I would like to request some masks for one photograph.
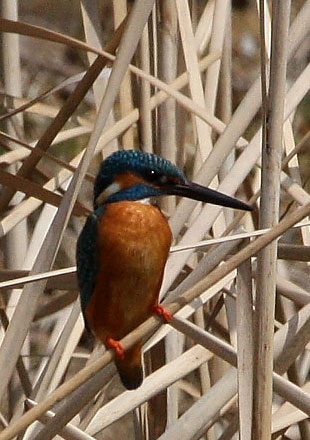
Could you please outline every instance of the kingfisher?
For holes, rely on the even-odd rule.
[[[120,340],[154,313],[161,314],[167,322],[172,317],[158,302],[164,271],[172,240],[172,235],[168,222],[155,203],[157,197],[172,195],[186,197],[199,201],[244,210],[253,210],[250,206],[243,202],[188,180],[182,171],[170,162],[157,155],[134,150],[116,151],[102,162],[94,186],[94,209],[87,219],[78,239],[77,246],[77,273],[82,311],[86,325],[107,348],[112,348],[116,351],[115,361],[122,383],[128,389],[134,389],[140,386],[143,380],[142,357],[142,343],[138,343],[125,352]]]

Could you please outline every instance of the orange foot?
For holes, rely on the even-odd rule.
[[[163,317],[165,321],[169,323],[172,319],[172,316],[164,306],[160,305],[155,305],[153,308],[154,313],[155,313]]]
[[[117,356],[122,360],[126,359],[125,358],[125,353],[123,344],[117,340],[114,339],[110,337],[108,337],[107,336],[106,341],[107,346],[114,350]]]

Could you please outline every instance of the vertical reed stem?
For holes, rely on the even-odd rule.
[[[290,0],[284,0],[280,2],[274,0],[272,11],[272,40],[270,78],[268,102],[266,142],[263,146],[262,159],[262,189],[260,223],[261,228],[271,227],[277,224],[279,215],[280,176],[281,162],[283,115],[286,86],[287,42],[290,12]],[[269,440],[271,435],[272,376],[273,359],[273,340],[275,297],[276,260],[277,256],[277,242],[275,241],[262,250],[258,255],[255,327],[253,386],[253,424],[252,439]]]

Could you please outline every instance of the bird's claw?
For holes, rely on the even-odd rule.
[[[116,354],[119,359],[124,360],[125,358],[125,350],[123,345],[121,342],[110,337],[107,337],[106,339],[106,343],[108,346],[109,347],[114,350]]]
[[[158,314],[158,315],[162,316],[167,323],[171,322],[172,318],[172,316],[164,306],[160,305],[155,305],[153,308],[154,313]]]

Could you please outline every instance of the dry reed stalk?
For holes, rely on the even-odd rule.
[[[29,199],[22,203],[14,210],[2,221],[0,226],[2,235],[4,235],[31,212],[39,207],[41,203],[33,199]],[[126,124],[124,128],[124,121],[120,121],[121,124],[115,124],[112,128],[107,130],[106,136],[103,134],[100,139],[98,147],[100,149],[114,138],[119,127],[121,125],[120,133],[128,126],[128,118],[129,120],[129,125],[138,119],[139,115],[139,111],[135,111],[130,115],[130,118],[126,117]],[[57,179],[53,179],[45,185],[49,188],[55,189],[55,183],[64,179],[68,178],[70,174],[66,173],[63,169]],[[151,105],[154,106],[164,101],[168,97],[162,92],[160,92],[151,99]],[[176,87],[182,87],[182,84],[186,84],[186,74],[182,74],[174,83]],[[206,68],[217,56],[206,57],[204,61],[201,65],[202,69]],[[81,155],[79,155],[70,163],[76,167],[79,162]],[[168,91],[172,89],[167,86]]]
[[[176,316],[173,321],[173,326],[188,335],[196,341],[207,348],[215,354],[221,357],[234,366],[237,366],[237,354],[235,349],[225,342],[207,332],[200,329],[190,322]],[[275,392],[286,399],[291,402],[300,409],[309,414],[310,410],[310,396],[291,382],[284,379],[278,374],[274,372],[273,375],[273,383]],[[292,346],[296,339],[300,339],[298,335],[292,337]],[[297,397],[299,394],[300,400]]]
[[[232,118],[225,131],[219,138],[215,144],[211,153],[199,172],[194,178],[199,182],[208,185],[218,172],[224,157],[226,158],[257,112],[261,104],[260,80],[257,80],[247,92],[239,106],[235,111]],[[301,42],[307,34],[307,28],[306,23],[310,16],[310,1],[306,1],[293,22],[290,29],[288,55],[288,61],[292,57]],[[175,234],[177,235],[192,211],[194,204],[189,200],[182,200],[179,204],[171,220],[171,225]],[[297,86],[294,92],[296,97]],[[238,174],[243,174],[238,169]]]
[[[205,363],[204,364],[200,366],[199,371],[201,394],[202,395],[210,388],[211,384],[210,379],[210,375],[208,365],[209,364]],[[201,328],[205,328],[205,322],[204,311],[203,307],[199,307],[194,313],[194,320],[195,324]]]
[[[99,4],[89,0],[81,0],[81,9],[84,28],[85,38],[89,46],[97,48],[99,50],[104,50],[103,42],[104,38],[100,18]],[[107,85],[109,75],[103,75],[103,71],[98,78],[94,81],[93,88],[96,110],[98,111],[101,101]],[[106,147],[107,153],[111,153],[119,148],[117,139],[113,139]],[[112,110],[107,121],[106,128],[112,127],[115,123],[114,114]],[[95,54],[91,52],[87,52],[89,62],[90,66],[95,60]]]
[[[140,111],[139,109],[140,117],[141,142],[144,151],[149,152],[153,152],[153,141],[152,124],[151,89],[150,84],[146,79],[141,79],[140,106]],[[140,43],[139,52],[140,58],[141,70],[150,75],[150,50],[149,31],[149,27],[148,22],[143,31]]]
[[[55,117],[57,113],[57,108],[54,106],[46,104],[40,102],[54,93],[61,90],[66,87],[76,83],[80,81],[84,77],[85,72],[75,75],[63,81],[55,86],[31,99],[21,98],[15,97],[8,94],[2,94],[4,99],[4,103],[6,107],[6,112],[0,116],[0,121],[3,121],[17,114],[26,110],[27,112],[31,107],[31,112],[40,114],[51,117]],[[79,117],[78,116],[77,120],[82,123],[89,124],[85,118]],[[9,110],[7,109],[13,107],[13,110]],[[103,72],[101,75],[103,76]]]
[[[189,86],[192,98],[195,102],[204,107],[204,96],[201,78],[199,73],[198,62],[194,37],[190,16],[189,6],[187,0],[176,0],[176,4],[181,38],[185,61],[186,67],[189,77]],[[206,130],[206,124],[195,116],[195,124],[197,132],[197,139],[199,151],[195,157],[198,164],[197,160],[200,156],[204,160],[210,152],[212,147],[211,140],[210,138],[205,136]]]
[[[174,98],[188,109],[193,112],[203,120],[211,125],[214,129],[216,131],[220,133],[224,131],[225,125],[221,121],[207,114],[205,110],[183,95],[175,91],[161,81],[147,74],[133,66],[129,66],[130,70],[140,76],[140,77],[148,80],[155,86],[163,90]],[[115,57],[106,51],[97,50],[92,47],[71,38],[64,39],[60,39],[61,43],[63,40],[74,47],[77,46],[80,48],[86,49],[95,53],[100,54],[111,60],[115,60]],[[56,42],[59,38],[59,34],[52,34],[40,28],[35,28],[34,26],[24,25],[22,28],[26,27],[27,31],[32,32],[34,36],[38,36],[41,38],[50,38]],[[5,29],[7,30],[11,29],[11,24],[5,23],[6,25]],[[18,29],[19,33],[26,33],[26,30]]]
[[[310,232],[307,228],[301,230],[301,234],[302,242],[304,246],[300,248],[296,247],[288,247],[284,245],[285,250],[290,250],[289,255],[289,259],[293,259],[295,256],[300,261],[310,261],[306,255],[306,247],[309,247],[310,241]],[[286,153],[286,158],[290,157],[291,153],[296,150],[296,148],[292,124],[293,117],[289,118],[284,125],[284,129],[283,133],[284,139],[284,145]],[[298,156],[296,155],[289,160],[287,160],[289,174],[299,187],[302,187],[302,180],[300,171],[298,167]],[[304,431],[304,436],[305,440],[309,440],[310,436],[309,423],[299,425],[301,430],[307,430],[307,435]],[[283,255],[283,247],[278,249],[278,255],[280,259]],[[306,196],[304,193],[302,196],[300,191],[300,195],[303,200]],[[296,253],[300,253],[299,254],[298,258]]]
[[[50,268],[54,262],[55,254],[58,249],[60,240],[68,220],[79,190],[101,133],[116,97],[118,87],[126,70],[139,38],[134,29],[137,13],[137,9],[134,7],[129,18],[128,25],[124,32],[125,38],[121,40],[118,54],[106,93],[103,98],[96,123],[88,144],[88,147],[69,187],[44,242],[35,264],[32,269],[32,273],[38,273]],[[1,396],[11,376],[18,354],[23,343],[34,315],[35,309],[39,296],[45,285],[45,282],[39,282],[34,292],[31,284],[25,287],[23,294],[19,302],[7,332],[0,350],[0,360],[6,357],[7,370],[0,387],[0,394]],[[143,9],[146,21],[153,3],[150,0],[150,4],[144,4]],[[15,349],[14,354],[12,351],[12,337],[15,342]],[[54,124],[50,133],[54,135],[56,128]],[[102,60],[98,59],[98,65],[102,68]],[[61,129],[63,120],[60,117],[61,121],[60,127],[56,127]],[[24,326],[19,326],[22,321]],[[142,22],[138,20],[140,27]],[[8,366],[8,356],[10,361]],[[139,15],[141,21],[141,12]]]
[[[284,103],[286,88],[287,45],[290,10],[290,0],[277,5],[273,3],[272,16],[272,30],[270,72],[270,80],[268,100],[263,103],[265,109],[265,118],[268,118],[268,129],[264,120],[262,159],[262,189],[260,219],[260,227],[271,227],[277,224],[279,218],[280,180]],[[255,307],[255,325],[256,329],[254,343],[253,396],[252,439],[270,440],[271,430],[273,344],[274,314],[275,307],[277,242],[273,242],[258,254],[257,263],[257,285]]]
[[[221,63],[221,68],[219,81],[219,96],[218,100],[219,112],[224,123],[228,124],[232,116],[232,39],[232,30],[231,5],[227,3],[226,31],[223,44],[223,53]],[[219,173],[220,180],[222,180],[229,172],[235,161],[235,151],[233,149],[223,164]],[[226,210],[224,212],[226,223],[229,224],[233,221],[234,213],[231,211]]]
[[[310,248],[309,246],[299,245],[280,243],[278,247],[278,258],[286,260],[307,261],[307,263],[310,259]]]
[[[134,393],[128,393],[118,396],[103,407],[97,414],[89,426],[87,431],[92,435],[96,435],[102,430],[134,408],[146,401],[161,390],[163,390],[172,383],[188,374],[212,356],[212,354],[197,344],[179,357],[168,364],[162,367],[145,380],[141,388]]]
[[[94,440],[94,437],[86,433],[72,424],[67,424],[59,433],[60,436],[66,440]],[[43,424],[45,424],[49,422],[56,415],[51,411],[47,411],[40,419],[39,421]],[[36,402],[31,399],[27,399],[26,404],[27,406],[31,408],[35,406]]]
[[[159,25],[158,42],[159,46],[158,51],[159,56],[158,63],[158,72],[160,79],[169,84],[175,80],[177,75],[178,55],[178,26],[176,5],[174,0],[165,0],[160,3],[159,10]],[[177,153],[176,134],[177,127],[176,124],[176,103],[174,99],[170,98],[158,108],[158,140],[157,153],[176,164]],[[161,208],[171,214],[174,210],[176,201],[174,197],[166,198],[161,201]]]
[[[94,62],[83,78],[77,86],[74,92],[70,95],[65,104],[60,110],[56,117],[37,143],[35,148],[39,148],[42,150],[46,150],[54,139],[56,135],[62,128],[86,94],[90,86],[95,80],[107,62],[99,56]],[[24,177],[36,166],[39,160],[37,156],[33,155],[30,155],[19,170],[17,175]],[[11,190],[7,189],[2,196],[0,202],[0,209],[3,211],[11,199],[14,193]],[[114,51],[117,47],[122,29],[121,28],[119,33],[116,33],[114,38],[109,46],[108,50]]]
[[[133,107],[133,102],[131,80],[131,76],[129,70],[125,75],[119,92],[120,102],[120,109],[122,118],[132,111]],[[113,0],[113,4],[114,22],[115,29],[118,28],[121,23],[127,15],[127,0]],[[132,149],[135,147],[134,134],[134,128],[130,127],[122,136],[122,145],[124,149]]]
[[[83,330],[83,324],[81,316],[79,320],[79,328],[76,328],[76,324],[80,314],[80,310],[77,301],[72,309],[71,313],[67,320],[62,332],[47,363],[46,364],[44,369],[36,381],[36,385],[32,397],[35,401],[41,401],[43,397],[56,388],[60,379],[63,375],[63,373],[66,369],[67,365],[64,367],[60,365],[61,358],[64,354],[65,348],[70,339],[70,334],[74,335],[74,338],[78,341]],[[59,375],[55,374],[56,369],[60,368],[64,371]],[[71,356],[71,355],[66,357],[66,362],[67,364]],[[54,385],[50,384],[54,381]]]
[[[161,89],[173,97],[182,105],[213,127],[215,131],[222,133],[226,126],[219,119],[212,116],[207,113],[204,108],[198,105],[188,98],[174,90],[166,84],[153,76],[149,75],[132,65],[129,65],[129,69],[140,77],[149,81],[153,85]],[[60,40],[61,43],[66,43],[71,46],[90,51],[106,58],[109,60],[114,61],[116,57],[104,50],[99,50],[72,38],[60,38],[60,34],[45,31],[43,28],[40,28],[29,25],[24,25],[19,27],[14,31],[21,34],[27,34],[28,31],[34,36],[45,39],[51,39],[52,41],[56,41]],[[2,26],[7,33],[12,30],[12,23],[4,22],[2,18],[2,22],[0,19],[0,31]]]
[[[195,41],[198,55],[201,56],[205,49],[210,39],[212,27],[212,23],[214,11],[214,7],[215,1],[211,0],[206,5],[198,23],[196,28],[195,35]]]
[[[38,206],[40,206],[40,202],[31,199],[26,201],[21,204],[14,210],[1,222],[1,226],[2,234],[4,235],[33,210],[37,209]],[[101,148],[112,139],[113,139],[118,126],[114,126],[112,129],[108,130],[109,136],[104,137],[103,135],[101,138],[101,146],[98,147]],[[55,183],[64,179],[68,178],[70,174],[66,173],[63,169],[60,173],[63,177],[58,176],[58,179],[51,179],[51,181],[46,184],[46,187],[53,189],[55,188]],[[157,96],[159,99],[152,101],[152,105],[158,104],[166,99],[166,97],[161,91]],[[182,84],[186,79],[186,75],[182,75],[176,82],[180,88]],[[139,114],[138,112],[133,112],[132,117],[129,122],[132,123],[138,118]],[[80,159],[81,155],[78,155],[71,163],[76,166]],[[213,57],[204,60],[206,61],[205,67],[209,64],[210,60],[212,62]]]
[[[178,440],[182,435],[182,439],[189,440],[196,437],[197,433],[204,429],[205,425],[210,421],[223,406],[229,402],[236,392],[236,370],[232,367],[227,374],[222,378],[196,403],[168,430],[158,439],[163,440]]]
[[[290,426],[307,418],[306,414],[297,409],[289,403],[286,402],[278,408],[273,414],[272,425],[272,434],[276,433]],[[306,392],[310,392],[309,383],[303,387]]]
[[[2,154],[0,157],[0,163],[4,165],[9,165],[16,162],[21,159],[23,159],[28,156],[31,150],[41,158],[44,157],[49,159],[53,162],[59,165],[64,168],[74,172],[76,168],[71,166],[65,161],[47,152],[42,151],[38,149],[33,149],[33,144],[28,144],[3,132],[0,132],[1,137],[24,147],[18,150],[18,152],[15,150],[8,153]],[[78,136],[90,133],[91,130],[88,128],[80,127],[62,131],[61,136],[57,136],[51,145],[66,141],[66,140],[73,139]],[[94,181],[94,177],[88,173],[86,176],[87,179]]]
[[[144,126],[145,150],[152,148],[150,112],[163,102],[182,105],[183,119],[178,134],[185,142],[174,155],[188,166],[192,153],[195,125],[199,118],[210,138],[211,130],[220,134],[213,150],[195,179],[209,184],[220,172],[221,184],[218,189],[232,195],[255,167],[254,192],[258,190],[257,179],[261,165],[259,148],[261,131],[247,133],[249,141],[241,138],[260,104],[258,80],[251,88],[231,118],[230,93],[231,84],[229,31],[220,27],[219,15],[226,13],[229,21],[230,11],[220,10],[220,2],[209,1],[201,12],[197,1],[191,2],[191,12],[184,0],[178,2],[177,32],[183,28],[182,42],[191,81],[180,62],[173,83],[165,77],[165,82],[157,80],[157,60],[160,56],[157,20],[152,19],[151,45],[145,44],[142,70],[125,62],[120,68],[114,87],[116,91],[124,68],[129,68],[145,86],[146,92],[138,107],[99,134],[113,101],[111,90],[107,87],[108,101],[105,110],[100,110],[86,153],[75,154],[68,167],[56,159],[63,169],[47,177],[40,163],[34,172],[43,177],[43,190],[22,180],[30,197],[0,220],[3,235],[41,206],[43,201],[32,198],[36,194],[45,201],[57,194],[58,209],[47,204],[40,213],[27,255],[29,261],[37,260],[34,271],[0,272],[0,286],[4,289],[23,286],[33,308],[33,317],[26,309],[26,321],[36,321],[40,331],[46,325],[52,325],[46,348],[49,359],[45,357],[31,372],[35,379],[29,382],[27,370],[18,360],[16,364],[26,396],[34,386],[38,404],[22,416],[22,395],[9,427],[0,434],[0,439],[10,439],[14,432],[25,439],[46,440],[58,433],[66,438],[83,438],[85,432],[95,436],[123,415],[133,412],[134,438],[203,438],[214,440],[231,438],[238,429],[242,439],[251,437],[251,368],[242,369],[251,357],[251,327],[252,307],[250,291],[250,257],[310,212],[309,197],[302,187],[299,174],[295,183],[285,169],[281,174],[281,186],[289,197],[303,206],[292,214],[285,214],[283,223],[271,229],[252,232],[253,223],[246,221],[248,232],[218,239],[204,240],[211,227],[215,236],[229,233],[242,221],[242,216],[225,215],[226,226],[219,208],[205,206],[196,220],[186,223],[192,204],[181,201],[171,219],[175,232],[180,235],[178,245],[173,247],[167,270],[166,283],[162,293],[177,279],[176,287],[165,302],[172,311],[178,311],[170,326],[162,326],[153,318],[123,340],[126,347],[158,328],[145,346],[145,352],[154,347],[157,355],[163,356],[163,337],[166,343],[167,355],[166,365],[146,378],[142,386],[134,392],[122,393],[108,403],[103,404],[111,386],[106,385],[115,373],[111,353],[105,353],[100,360],[94,351],[86,367],[67,382],[65,376],[66,367],[89,355],[74,352],[83,327],[77,304],[72,304],[76,297],[76,282],[71,282],[75,269],[49,271],[52,255],[40,266],[37,259],[45,255],[43,249],[47,246],[52,254],[58,250],[55,242],[51,247],[51,230],[59,241],[92,154],[98,158],[117,148],[117,139],[136,123]],[[287,272],[276,279],[280,305],[274,325],[277,330],[274,340],[276,372],[273,376],[275,393],[288,401],[273,418],[273,436],[292,428],[293,423],[299,423],[301,439],[308,440],[308,425],[303,421],[310,410],[310,402],[306,380],[310,359],[308,355],[309,295],[306,289],[287,279],[292,275]],[[0,28],[38,36],[89,52],[92,58],[99,55],[114,61],[114,57],[101,50],[98,2],[82,0],[84,27],[87,43],[25,24],[0,20]],[[309,89],[309,66],[306,67],[286,96],[284,140],[288,153],[285,163],[290,164],[300,146],[295,147],[290,116]],[[239,367],[240,422],[238,425],[236,408],[237,374],[232,370],[210,388],[208,371],[204,362],[218,358]],[[290,30],[289,58],[305,37],[310,10],[310,1],[306,0]],[[90,132],[93,125],[87,118],[70,119],[75,128],[58,132],[54,141]],[[308,249],[303,245],[284,245],[278,246],[279,257],[308,260]],[[229,95],[221,114],[223,122],[214,116],[214,106],[220,104],[214,93],[218,86],[219,73]],[[208,40],[222,42],[225,35],[227,45],[219,62],[219,53],[199,60]],[[62,292],[58,297],[50,299],[35,310],[33,296],[58,286]],[[12,108],[8,96],[6,106],[17,111],[6,111],[5,120],[22,111],[29,111],[31,103],[29,99],[13,100]],[[224,291],[226,311],[223,322],[218,319],[218,304],[208,315],[210,300]],[[213,76],[209,73],[214,89],[205,89],[202,75],[213,58],[220,67]],[[238,145],[240,156],[230,171],[222,169],[225,159],[234,146],[234,140]],[[220,261],[233,252],[236,244],[265,233],[220,266]],[[55,118],[59,109],[54,106],[40,104],[36,109],[36,114]],[[136,406],[148,401],[162,421],[155,426],[154,416]],[[16,154],[6,153],[4,160],[13,163],[28,156],[21,148]],[[97,110],[102,92],[98,83],[107,81],[100,75],[93,87]],[[191,407],[178,419],[181,406],[179,397],[185,395]],[[146,50],[152,51],[155,77],[149,74]],[[210,97],[211,112],[199,99],[199,88]],[[197,346],[183,353],[183,341],[192,345],[190,339],[205,346],[209,351]],[[188,85],[196,91],[192,100],[179,91]],[[66,231],[70,240],[81,226],[74,216],[72,222],[76,232]],[[37,102],[60,89],[62,85],[36,97]],[[147,31],[140,22],[140,34],[134,37],[136,44]],[[10,180],[10,187],[21,188],[21,179]],[[192,382],[193,374],[199,368],[201,373],[198,382]],[[159,92],[150,97],[151,86],[158,88]],[[38,151],[37,159],[49,156],[43,151]],[[196,155],[193,159],[196,167],[202,160]],[[63,197],[74,172],[74,176],[68,193]],[[204,331],[212,324],[213,335]],[[162,392],[169,386],[168,400]],[[68,83],[74,84],[77,79],[70,76]],[[53,407],[53,418],[45,412]],[[278,376],[286,373],[291,382]],[[43,429],[34,421],[43,420]],[[190,275],[181,282],[185,270]],[[259,196],[258,191],[251,199],[255,202]],[[154,396],[161,393],[154,407]],[[268,33],[272,23],[266,19]],[[306,244],[308,232],[302,233]],[[153,18],[159,13],[153,7]],[[238,279],[236,292],[232,285]],[[238,348],[236,352],[236,332],[238,336]],[[0,423],[7,424],[0,414]],[[12,357],[20,354],[18,347]],[[155,129],[158,120],[152,118]],[[16,136],[9,140],[20,142]],[[80,431],[72,429],[76,423]],[[223,63],[227,57],[228,69]],[[193,85],[193,76],[199,82]],[[243,274],[245,283],[239,282]],[[196,325],[190,323],[193,316]]]
[[[229,418],[229,413],[231,409],[233,409],[237,401],[237,396],[233,398],[225,405],[222,408],[217,414],[202,430],[203,433],[205,430],[209,437],[210,434],[210,430],[217,421],[221,422],[222,421],[222,417],[228,416]],[[216,438],[219,440],[224,439],[223,434],[224,436],[225,430],[222,435]],[[232,432],[229,438],[231,438],[233,434]],[[215,438],[215,434],[214,434],[212,438]],[[236,431],[235,429],[234,432]]]
[[[229,2],[220,2],[216,1],[215,5],[213,17],[210,44],[210,51],[213,52],[215,50],[223,53],[225,36],[227,29],[226,24],[228,20],[228,14],[231,10],[228,6]],[[214,63],[206,73],[204,93],[206,109],[212,114],[215,114],[215,109],[217,101],[218,95],[222,57]],[[227,365],[220,360],[215,359],[212,363],[211,376],[212,383],[216,382],[217,378],[222,377],[227,371]],[[220,236],[226,229],[225,217],[222,212],[213,225],[213,234],[216,236]],[[218,317],[218,322],[221,322],[225,327],[226,317],[226,313],[229,322],[234,315],[234,311],[232,309],[228,297],[225,302],[226,306],[226,312],[223,310]],[[205,131],[205,136],[209,136],[211,140],[212,132],[211,127],[208,127]],[[212,180],[211,186],[216,188],[218,185],[218,179],[217,177]],[[229,329],[232,330],[231,321],[228,325]]]
[[[18,96],[22,96],[21,58],[19,40],[19,36],[15,34],[6,34],[3,39],[2,52],[3,59],[2,70],[4,86],[4,91],[9,95]],[[20,266],[24,268],[26,252],[28,241],[28,221],[25,219],[6,235],[3,241],[4,247],[5,266],[10,269],[15,269]],[[21,113],[4,122],[4,125],[8,134],[24,138],[24,119]],[[10,1],[4,0],[2,3],[2,14],[4,18],[18,21],[18,3],[16,0]],[[8,319],[10,319],[19,300],[22,291],[16,289],[10,292],[7,303],[8,307],[7,311]],[[8,386],[8,397],[9,411],[14,414],[18,401],[14,392],[14,388],[16,385],[16,378],[12,376],[12,380]],[[29,354],[29,339],[28,337],[20,354]],[[23,194],[17,194],[11,205],[17,205],[23,198]],[[20,164],[16,163],[7,169],[12,174],[16,172]],[[9,147],[12,151],[16,148],[15,144],[10,142]],[[26,359],[25,366],[29,363]],[[1,341],[4,336],[1,334]]]
[[[178,62],[178,21],[176,5],[174,0],[164,0],[159,4],[158,19],[158,74],[160,79],[166,83],[171,84],[176,79]],[[177,116],[176,111],[176,103],[174,99],[170,98],[163,103],[158,109],[158,116],[157,120],[158,124],[158,144],[156,147],[156,152],[167,159],[175,163],[177,158],[176,120]],[[177,384],[172,384],[167,390],[167,418],[166,427],[171,426],[177,420],[179,412],[179,388]],[[184,339],[178,332],[170,332],[165,339],[165,357],[166,361],[171,361],[179,357],[183,351]],[[160,207],[170,215],[174,212],[176,201],[175,197],[163,198],[160,202]],[[154,414],[154,419],[156,422],[156,414]]]
[[[242,153],[231,170],[228,176],[219,185],[218,190],[228,194],[233,194],[255,164],[259,157],[260,153],[260,130],[254,136],[248,146]],[[198,241],[213,223],[222,208],[206,205],[202,210],[199,216],[183,236],[179,243],[183,245],[189,242]],[[308,66],[307,66],[287,94],[285,114],[285,119],[289,116],[292,109],[300,100],[309,89],[309,83]],[[164,281],[164,291],[169,287],[185,263],[190,253],[181,253],[183,254],[170,256],[168,263],[168,274]],[[173,217],[170,221],[171,226],[175,232],[176,221],[180,228],[179,218],[186,216],[188,206],[186,202],[181,201],[178,206]],[[206,169],[203,175],[204,165],[199,175],[206,177],[207,175],[211,177],[215,171],[211,168]],[[208,159],[207,163],[213,155],[214,149]],[[180,207],[184,207],[184,211],[179,212]],[[220,153],[221,159],[219,161],[223,160],[223,155]],[[225,134],[229,131],[227,127]],[[218,168],[218,164],[214,167]],[[228,127],[232,126],[229,123]],[[178,212],[179,217],[176,216]]]
[[[182,320],[177,319],[173,322],[177,328],[187,333],[197,341],[214,351],[219,355],[224,357],[227,361],[231,362],[236,366],[236,353],[234,353],[232,349],[230,349],[228,345],[224,343],[210,335],[207,336],[206,332],[202,332],[200,329],[196,328],[192,325]],[[286,385],[286,391],[284,391],[283,386],[284,384],[280,376],[274,374],[274,384],[276,392],[279,392],[282,396],[288,389]],[[291,389],[290,393],[295,392],[299,389],[298,388],[290,385],[289,388]],[[197,426],[192,424],[190,429],[197,429]],[[307,399],[306,393],[302,398]],[[309,408],[305,411],[309,414]],[[289,396],[294,399],[293,394]],[[295,402],[296,405],[296,399]]]
[[[290,299],[295,302],[298,306],[303,306],[309,304],[310,297],[308,292],[297,285],[286,279],[282,277],[278,274],[277,279],[277,288],[280,294]]]
[[[229,2],[228,1],[220,2],[216,1],[215,4],[212,31],[210,45],[210,49],[211,53],[215,51],[223,52],[224,43],[226,31],[226,25],[228,18],[228,14],[230,11],[229,6],[228,8]],[[212,65],[208,70],[206,75],[205,86],[205,99],[206,107],[212,115],[215,111],[215,107],[218,90],[221,64],[221,58],[217,62]]]
[[[252,276],[251,260],[247,260],[246,262],[239,266],[238,270],[236,291],[238,291],[236,303],[237,314],[236,318],[237,322],[237,340],[238,372],[239,424],[240,440],[250,439],[252,427],[251,425],[252,417],[253,381],[253,335],[254,331],[253,320]]]
[[[263,248],[272,241],[276,239],[294,224],[301,220],[310,213],[310,204],[298,208],[294,213],[289,215],[277,225],[264,235],[260,237],[233,256],[225,263],[211,272],[207,278],[202,280],[184,294],[179,297],[177,301],[168,305],[167,308],[170,312],[174,313],[180,309],[184,303],[188,303],[197,297],[201,293],[213,285],[225,275],[230,273],[233,269]],[[36,407],[29,411],[16,422],[1,433],[0,434],[0,440],[8,440],[35,421],[41,414],[48,410],[57,402],[61,400],[80,385],[84,383],[91,377],[96,374],[103,379],[98,372],[113,359],[113,354],[108,350],[100,359],[82,370],[56,390],[43,402]],[[283,397],[287,399],[304,411],[310,412],[310,398],[297,387],[290,383],[289,386],[286,380],[274,373],[274,382],[275,390]],[[159,318],[152,317],[124,338],[122,340],[125,349],[129,348],[146,335],[151,333],[160,326]],[[230,362],[235,362],[234,355],[230,349],[224,348]],[[104,370],[102,374],[104,377]]]
[[[41,187],[41,186],[30,181],[16,176],[14,176],[10,173],[0,169],[0,183],[6,187],[9,187],[16,192],[20,191],[24,193],[29,196],[32,196],[41,201],[55,206],[59,206],[61,202],[62,198],[61,196],[45,189]],[[76,212],[77,215],[81,215],[83,211],[78,209]],[[14,255],[14,251],[11,249],[12,254]],[[9,268],[13,268],[9,265],[8,266]]]

